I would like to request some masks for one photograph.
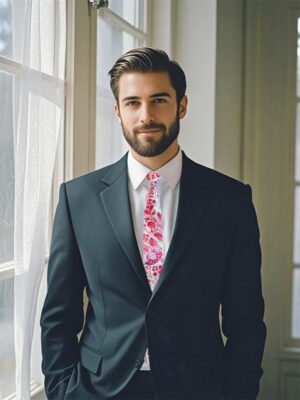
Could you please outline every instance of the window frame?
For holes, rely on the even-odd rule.
[[[290,228],[287,234],[287,238],[288,248],[286,248],[286,264],[288,267],[285,275],[286,279],[285,291],[286,295],[285,306],[285,323],[281,330],[282,337],[281,341],[282,345],[281,349],[280,359],[283,360],[287,357],[294,357],[298,360],[300,353],[300,338],[296,338],[292,336],[293,300],[293,288],[294,282],[293,277],[293,273],[295,269],[300,267],[300,265],[294,263],[295,217],[295,191],[296,187],[300,187],[300,182],[296,182],[296,160],[295,147],[297,131],[296,130],[297,104],[300,104],[300,98],[297,94],[297,40],[298,32],[297,21],[300,16],[300,10],[295,9],[290,11],[290,30],[289,32],[290,38],[289,52],[291,56],[290,66],[289,64],[291,78],[288,84],[288,90],[291,101],[292,108],[289,112],[290,128],[291,135],[289,140],[290,162],[289,171],[287,171],[287,188],[289,191],[288,199],[289,197],[290,208],[285,210]]]

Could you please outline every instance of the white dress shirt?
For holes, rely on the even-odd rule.
[[[165,260],[174,230],[177,212],[179,195],[179,183],[181,175],[182,165],[182,154],[180,149],[176,156],[156,171],[161,176],[160,184],[158,189],[162,215],[163,217],[163,252]],[[127,160],[128,174],[128,185],[132,216],[134,229],[139,250],[143,261],[143,230],[144,216],[145,200],[148,190],[149,183],[146,177],[147,173],[151,171],[148,168],[137,161],[129,151]],[[150,366],[146,357],[145,361],[141,369],[145,370],[149,370]]]

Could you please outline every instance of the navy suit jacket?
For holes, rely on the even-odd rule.
[[[183,153],[183,160],[177,217],[174,232],[161,275],[153,294],[149,287],[135,237],[128,192],[127,155],[114,164],[62,184],[54,224],[48,268],[48,290],[41,317],[43,362],[42,366],[48,400],[95,400],[108,399],[118,394],[142,365],[146,348],[149,348],[152,378],[157,399],[255,399],[259,389],[259,381],[262,375],[261,363],[266,332],[263,320],[264,305],[261,287],[261,255],[258,224],[252,201],[250,186],[194,162]],[[85,321],[83,310],[83,291],[85,287],[89,299]],[[221,328],[226,339],[222,340]],[[80,339],[77,334],[83,329]],[[221,308],[221,327],[219,316]]]

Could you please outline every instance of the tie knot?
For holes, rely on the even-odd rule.
[[[156,172],[149,172],[146,176],[149,181],[151,181],[156,180],[160,178],[160,175]]]

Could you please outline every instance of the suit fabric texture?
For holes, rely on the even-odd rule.
[[[152,294],[148,283],[134,233],[128,191],[127,154],[114,164],[62,184],[54,222],[48,269],[48,290],[41,316],[43,369],[47,398],[53,400],[101,400],[113,398],[124,388],[142,365],[145,352],[148,346],[151,368],[151,375],[156,399],[201,399],[205,400],[230,399],[243,400],[256,398],[262,373],[261,363],[266,332],[263,320],[264,306],[260,278],[261,256],[258,227],[250,186],[194,162],[183,153],[178,208],[174,232],[159,280]],[[84,319],[82,294],[85,287],[89,301]],[[227,341],[222,340],[219,319],[220,305],[222,316],[222,329]],[[79,341],[77,335],[83,329]]]

